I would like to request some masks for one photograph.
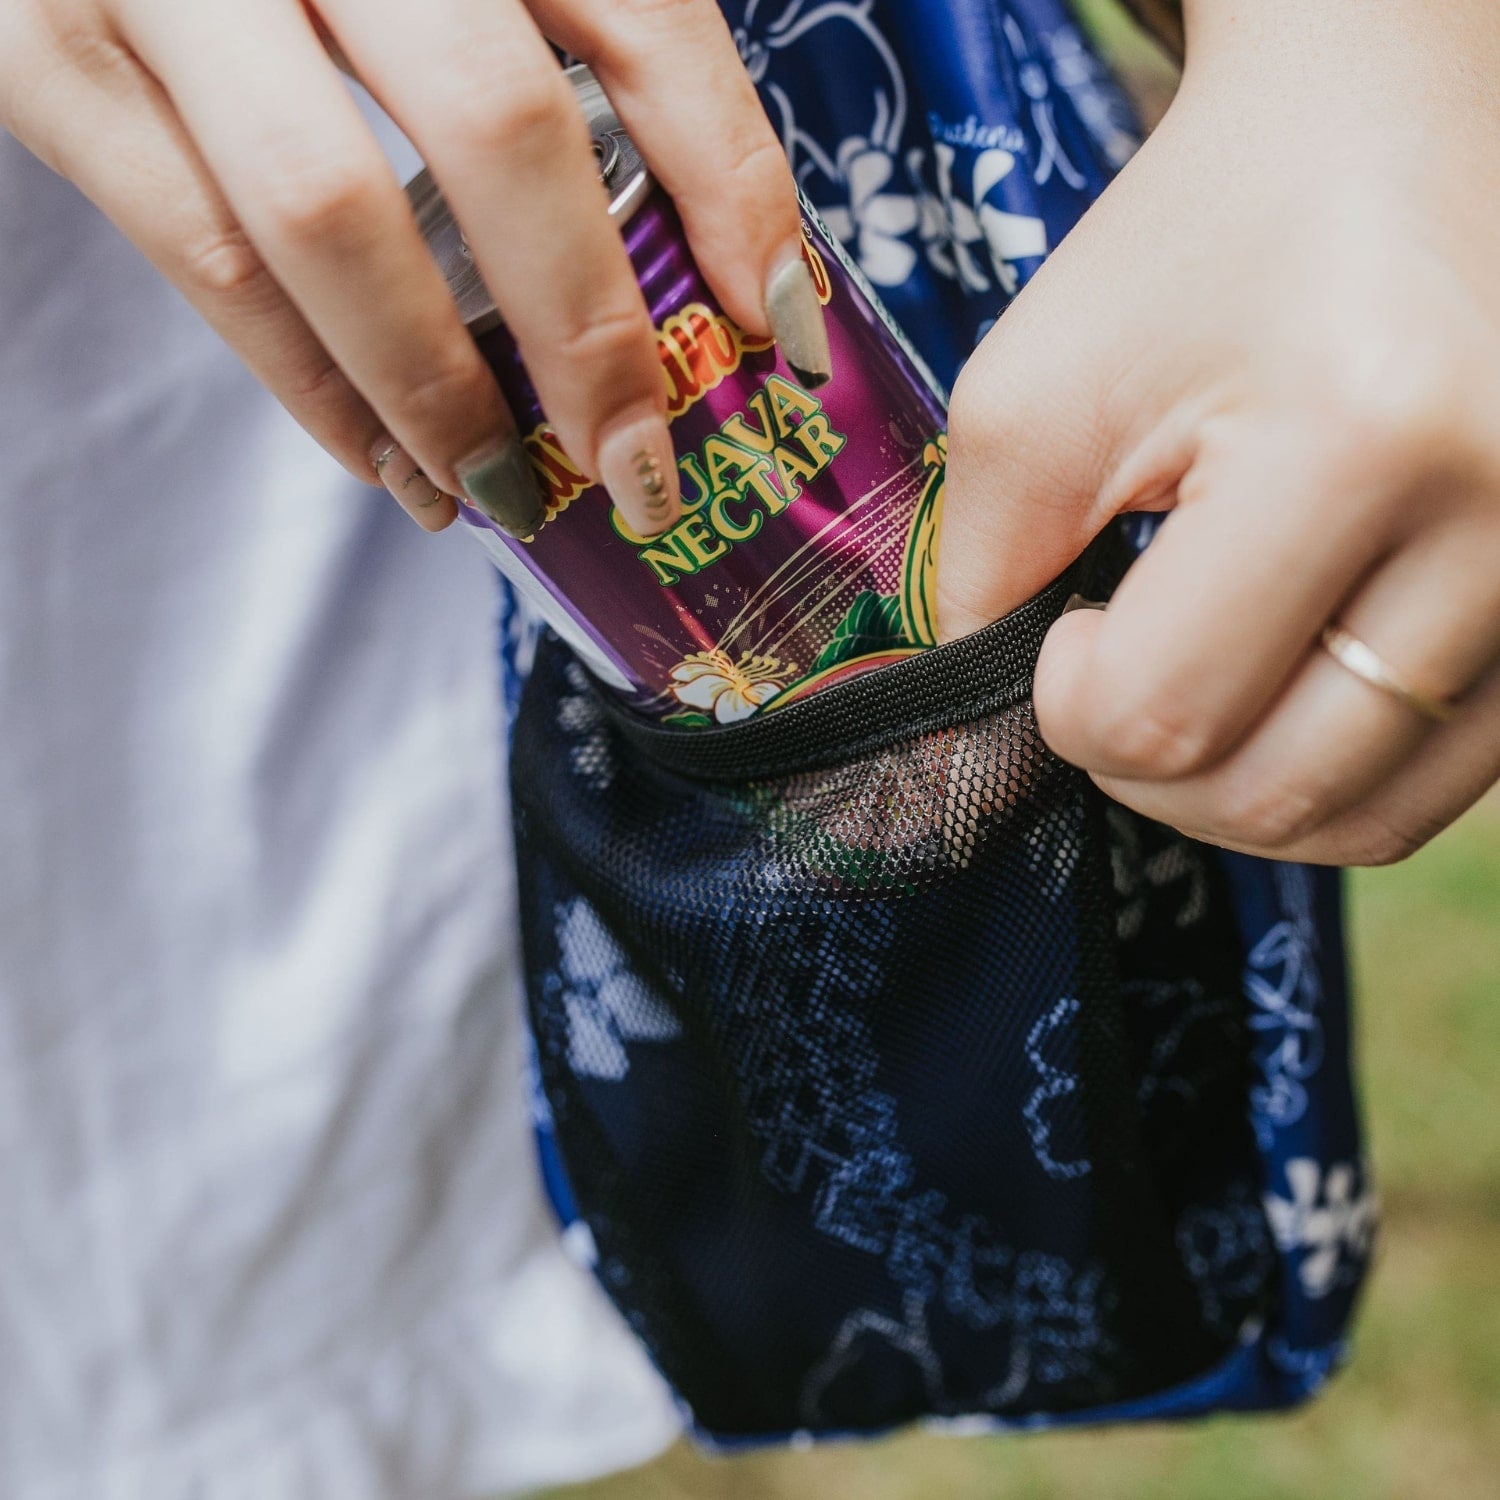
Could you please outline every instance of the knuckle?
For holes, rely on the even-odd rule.
[[[1002,470],[1009,483],[1023,482],[1029,495],[1060,499],[1063,486],[1057,483],[1062,468],[1027,437],[1037,429],[1022,391],[1017,388],[1007,360],[996,358],[991,349],[982,344],[965,365],[952,388],[947,427],[950,462],[982,469],[994,480]]]
[[[496,67],[483,65],[487,50],[482,48],[467,57],[456,61],[445,87],[442,129],[469,153],[532,157],[554,154],[577,113],[561,73],[555,68],[538,68],[528,72],[517,69],[513,61],[498,76]]]
[[[1403,861],[1420,851],[1445,825],[1437,820],[1398,821],[1375,815],[1367,814],[1358,820],[1337,855],[1340,863],[1357,866],[1379,867],[1392,865]]]
[[[315,412],[325,408],[336,408],[346,405],[353,391],[345,373],[325,351],[319,349],[317,353],[298,368],[290,375],[287,385],[287,399],[299,409]]]
[[[351,157],[310,155],[298,149],[281,150],[262,184],[262,197],[276,232],[297,244],[348,243],[367,234],[382,187],[382,180],[371,168]]]
[[[133,70],[134,64],[129,51],[117,40],[109,26],[101,22],[101,18],[93,6],[55,6],[50,8],[47,20],[51,41],[59,57],[71,67],[96,79]]]
[[[721,179],[760,204],[780,190],[789,210],[793,202],[792,184],[783,147],[771,132],[767,122],[761,120],[750,123],[728,144],[721,168]]]
[[[948,418],[948,428],[951,442],[959,435],[968,435],[982,431],[981,415],[988,404],[985,398],[986,385],[981,378],[979,367],[981,356],[976,354],[965,365],[954,382],[951,390]]]
[[[1374,867],[1384,867],[1403,862],[1424,847],[1427,841],[1424,837],[1392,829],[1381,831],[1362,847],[1356,847],[1347,862],[1357,866]]]
[[[274,375],[270,387],[292,416],[354,475],[369,480],[368,447],[383,428],[339,366],[320,348],[309,349]]]
[[[636,367],[649,374],[650,380],[641,382],[653,391],[661,382],[651,353],[652,327],[644,306],[637,297],[634,305],[606,308],[595,313],[585,321],[573,323],[561,331],[553,345],[553,352],[560,363],[590,371],[601,387],[624,386],[620,378]],[[639,399],[640,392],[632,381],[629,391],[621,390],[622,402]]]
[[[1261,776],[1254,781],[1229,785],[1224,794],[1222,819],[1218,830],[1238,844],[1253,848],[1279,850],[1299,843],[1319,830],[1325,822],[1325,809],[1317,793],[1306,787]]]
[[[76,7],[52,7],[43,12],[27,6],[0,6],[0,129],[12,134],[53,171],[74,178],[83,147],[74,148],[60,125],[67,119],[79,77],[98,88],[128,87],[138,71],[129,52],[113,39],[96,14],[76,13]]]
[[[683,27],[701,22],[710,12],[703,0],[611,0],[594,12],[594,21],[586,30],[587,37],[601,54],[607,53],[615,60],[648,59],[662,33],[667,31],[680,35]]]
[[[1326,402],[1336,453],[1346,466],[1364,469],[1372,465],[1400,475],[1452,461],[1459,415],[1469,405],[1464,386],[1449,361],[1404,344],[1383,353],[1362,350],[1358,356],[1338,360],[1328,379]]]
[[[265,286],[268,280],[267,268],[243,229],[236,225],[216,227],[202,238],[185,246],[182,261],[182,274],[188,291],[216,300],[242,300]]]
[[[494,403],[488,379],[475,358],[449,358],[429,365],[398,394],[392,414],[416,433],[450,431],[459,426],[466,430],[475,425],[474,414],[489,411]]]
[[[1206,722],[1158,702],[1130,702],[1105,715],[1099,731],[1100,744],[1106,748],[1111,763],[1130,777],[1153,780],[1174,780],[1206,770],[1214,762],[1216,745]]]
[[[952,388],[947,423],[949,450],[955,462],[982,458],[995,437],[997,412],[993,388],[983,381],[974,366],[979,356],[975,356],[959,375]]]

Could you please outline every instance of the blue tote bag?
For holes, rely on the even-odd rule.
[[[571,655],[506,597],[501,652],[513,729],[512,775],[540,1161],[568,1246],[594,1272],[675,1390],[699,1438],[718,1445],[884,1429],[917,1419],[975,1428],[1163,1417],[1287,1405],[1312,1394],[1337,1364],[1374,1233],[1374,1213],[1350,1075],[1348,998],[1337,873],[1223,854],[1116,806],[1039,742],[1029,704],[1030,671],[1045,632],[1071,592],[1105,593],[1134,554],[1115,534],[1023,609],[979,634],[727,731],[662,731],[609,706]],[[939,377],[946,381],[1138,143],[1130,108],[1057,0],[725,0],[723,8],[802,187]]]

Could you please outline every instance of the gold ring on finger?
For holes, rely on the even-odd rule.
[[[1438,722],[1452,720],[1458,707],[1452,700],[1429,695],[1414,687],[1364,642],[1339,625],[1330,623],[1322,632],[1319,644],[1342,667],[1368,684],[1396,699],[1428,719]]]

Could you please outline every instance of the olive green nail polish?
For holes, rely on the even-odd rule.
[[[824,309],[819,300],[811,273],[800,254],[782,264],[769,278],[765,295],[766,316],[783,357],[803,387],[812,390],[824,385],[832,376],[831,352]]]
[[[455,466],[467,496],[480,511],[509,534],[523,539],[535,535],[545,520],[545,506],[540,484],[523,445],[518,438],[511,436],[476,452]]]

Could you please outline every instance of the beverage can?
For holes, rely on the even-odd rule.
[[[935,645],[934,583],[945,452],[945,402],[941,390],[817,216],[804,204],[803,253],[828,319],[833,376],[810,390],[769,340],[750,336],[723,313],[695,262],[671,199],[653,180],[591,73],[579,66],[568,73],[590,126],[603,183],[653,320],[682,487],[683,515],[667,532],[649,539],[630,530],[604,490],[570,460],[547,422],[526,371],[441,194],[425,171],[407,187],[414,213],[463,316],[510,404],[545,494],[545,520],[531,537],[514,537],[469,505],[459,514],[505,576],[600,680],[645,715],[689,728],[725,724],[782,707],[833,683]]]

